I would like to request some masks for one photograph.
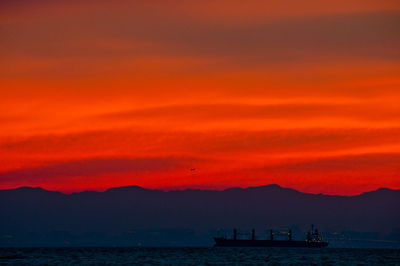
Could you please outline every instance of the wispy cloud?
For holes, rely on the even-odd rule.
[[[235,22],[228,23],[203,20],[196,20],[180,17],[146,16],[114,16],[111,21],[100,14],[90,18],[82,17],[51,19],[52,23],[31,22],[28,30],[23,23],[7,25],[3,28],[1,50],[6,58],[12,55],[39,56],[46,58],[76,58],[90,60],[104,59],[108,62],[114,58],[116,64],[123,58],[141,58],[145,56],[164,56],[218,58],[225,61],[226,66],[234,62],[249,67],[283,61],[290,62],[334,60],[345,60],[354,58],[400,60],[400,38],[396,31],[400,26],[400,13],[396,11],[342,14],[295,18],[271,21],[255,20],[247,23]]]
[[[191,161],[187,158],[137,158],[133,159],[123,158],[102,158],[100,159],[93,159],[55,163],[38,167],[24,168],[0,173],[0,182],[9,182],[11,181],[16,183],[23,182],[45,182],[54,179],[56,180],[60,178],[92,176],[110,174],[131,173],[168,171],[182,167],[187,167],[188,161]]]
[[[397,121],[400,114],[400,108],[389,106],[381,106],[377,104],[359,103],[361,104],[345,104],[333,101],[330,103],[317,103],[271,104],[259,105],[261,104],[188,104],[172,105],[132,110],[128,111],[104,114],[97,116],[101,119],[107,119],[111,120],[122,119],[128,120],[133,119],[159,119],[163,120],[167,119],[176,120],[180,120],[188,122],[197,123],[209,120],[231,120],[254,119],[276,119],[289,120],[321,118],[331,119],[340,117],[345,118],[353,118],[361,120],[374,121],[378,120],[382,121],[387,120]]]

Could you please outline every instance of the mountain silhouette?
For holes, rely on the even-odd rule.
[[[152,245],[176,245],[189,243],[208,244],[216,230],[221,229],[244,228],[242,229],[256,228],[257,232],[271,228],[290,227],[299,232],[305,231],[311,223],[318,225],[319,231],[332,232],[350,231],[365,232],[377,232],[377,234],[389,234],[400,231],[400,191],[384,188],[354,196],[339,196],[305,193],[273,184],[264,186],[244,188],[231,188],[221,191],[187,189],[178,191],[164,191],[147,189],[137,186],[117,187],[101,192],[87,191],[69,194],[45,190],[39,187],[21,187],[16,189],[0,190],[0,245],[108,245],[112,244],[129,245],[143,242]]]

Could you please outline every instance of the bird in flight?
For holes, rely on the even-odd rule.
[[[195,168],[191,168],[190,171],[195,171],[196,169]]]

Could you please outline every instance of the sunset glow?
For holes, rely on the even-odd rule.
[[[383,187],[400,189],[400,1],[357,0],[343,1],[273,1],[181,1],[104,1],[46,1],[7,1],[0,2],[0,189],[28,186],[40,186],[47,189],[69,192],[87,190],[104,190],[111,187],[131,185],[162,189],[247,187],[274,183],[306,192],[351,195]]]

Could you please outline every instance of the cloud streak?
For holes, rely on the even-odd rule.
[[[101,119],[108,119],[112,120],[121,119],[156,119],[158,118],[162,120],[167,119],[179,120],[196,123],[209,120],[271,119],[278,119],[289,120],[293,119],[332,118],[336,117],[349,118],[372,121],[381,120],[393,120],[397,121],[400,114],[400,108],[389,106],[384,107],[380,106],[378,113],[376,110],[377,105],[364,103],[358,104],[344,104],[339,101],[338,102],[332,101],[332,103],[316,104],[309,103],[279,104],[204,104],[176,105],[164,106],[121,112],[105,114],[98,117]]]
[[[19,169],[0,173],[0,182],[14,182],[18,183],[23,182],[44,182],[53,179],[76,177],[83,177],[101,175],[127,173],[134,173],[153,172],[168,171],[186,166],[189,160],[186,158],[137,158],[133,159],[123,158],[103,158],[99,159],[95,159],[61,162],[43,166]]]
[[[3,30],[3,41],[1,49],[5,56],[18,55],[62,58],[66,57],[116,59],[149,56],[176,56],[209,57],[218,58],[230,64],[234,62],[250,66],[280,62],[314,61],[355,58],[383,59],[398,60],[400,56],[400,38],[397,33],[400,23],[400,13],[396,11],[389,12],[344,14],[270,21],[259,20],[248,23],[221,23],[217,24],[213,21],[157,16],[115,16],[111,22],[101,15],[89,18],[79,17],[66,21],[55,18],[52,23],[32,22],[28,30],[23,23],[7,25]]]

